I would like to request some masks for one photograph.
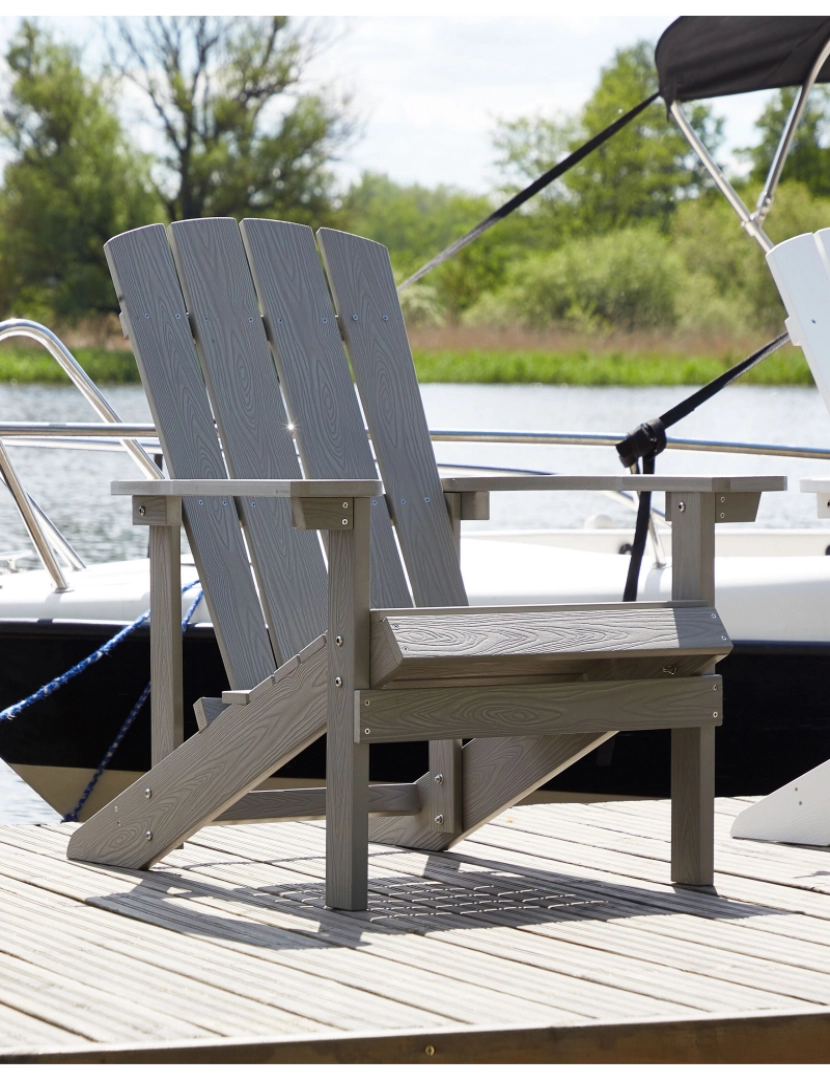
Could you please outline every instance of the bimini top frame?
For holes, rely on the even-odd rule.
[[[774,245],[762,228],[811,90],[816,82],[830,82],[830,18],[808,17],[681,17],[671,24],[658,43],[655,59],[660,79],[660,92],[678,126],[741,221],[743,228],[767,253]],[[750,212],[709,153],[683,112],[680,102],[789,86],[800,86],[800,92],[789,115],[754,212]]]

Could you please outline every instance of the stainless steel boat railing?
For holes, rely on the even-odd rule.
[[[128,452],[146,476],[159,477],[163,475],[147,451],[157,451],[157,432],[152,424],[125,423],[61,341],[45,326],[26,320],[0,321],[0,341],[16,336],[24,336],[39,342],[49,351],[104,422],[100,423],[67,422],[0,422],[0,477],[11,492],[37,552],[59,592],[69,587],[58,561],[57,554],[73,569],[82,569],[85,564],[76,551],[27,492],[10,460],[4,444],[33,448],[65,448]],[[624,433],[607,433],[434,429],[429,432],[433,442],[502,445],[572,446],[615,447],[624,437]],[[689,439],[668,437],[667,450],[830,460],[830,448],[767,443]],[[655,520],[662,516],[655,510],[649,527],[655,561],[659,566],[665,562]],[[625,493],[613,493],[633,507],[637,499]],[[510,468],[505,472],[524,472],[528,470]]]
[[[0,342],[16,337],[24,337],[35,341],[48,350],[83,396],[103,420],[107,421],[108,435],[121,434],[120,448],[129,453],[147,477],[162,477],[161,471],[143,447],[132,437],[134,425],[122,425],[120,418],[96,385],[57,336],[44,325],[28,320],[12,319],[0,323]],[[24,524],[41,561],[52,579],[56,591],[63,592],[70,587],[58,560],[58,554],[72,569],[83,569],[86,563],[27,492],[13,465],[0,435],[0,477],[12,494]],[[56,425],[65,428],[85,428],[90,425]],[[144,435],[147,431],[141,430],[137,434]],[[32,425],[38,427],[54,425]]]

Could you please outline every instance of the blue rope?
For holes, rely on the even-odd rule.
[[[63,822],[77,822],[78,815],[93,791],[99,780],[151,693],[151,683],[148,682],[121,727],[83,792],[78,802],[72,810],[62,818]],[[200,588],[195,598],[189,607],[182,623],[182,633],[185,632],[196,609],[203,596],[203,590]],[[183,594],[199,583],[197,579],[182,589]],[[149,610],[137,621],[138,625],[150,615]]]

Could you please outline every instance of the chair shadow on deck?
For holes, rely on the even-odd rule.
[[[678,886],[668,890],[591,879],[590,873],[567,874],[530,868],[505,860],[444,853],[427,857],[420,874],[396,873],[376,863],[414,854],[394,849],[371,855],[368,911],[344,912],[326,908],[322,854],[266,860],[216,852],[214,857],[204,852],[182,867],[159,866],[152,872],[138,872],[142,878],[130,891],[88,898],[87,902],[143,921],[211,939],[236,941],[276,950],[335,946],[360,948],[367,932],[422,934],[451,930],[462,931],[453,941],[463,946],[463,933],[496,926],[524,931],[564,922],[619,922],[642,916],[693,915],[720,921],[786,913],[779,909],[724,898],[713,890]],[[248,869],[257,884],[238,884],[225,880],[193,879],[190,874],[235,873]],[[529,942],[515,942],[526,958]],[[186,909],[174,901],[188,901]]]

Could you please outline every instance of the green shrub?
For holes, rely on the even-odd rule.
[[[577,240],[550,254],[532,256],[510,267],[505,288],[484,298],[470,310],[465,322],[504,325],[511,321],[539,331],[555,324],[568,325],[587,330],[671,328],[678,322],[677,296],[681,286],[682,268],[667,239],[651,228],[641,227],[603,236]]]

